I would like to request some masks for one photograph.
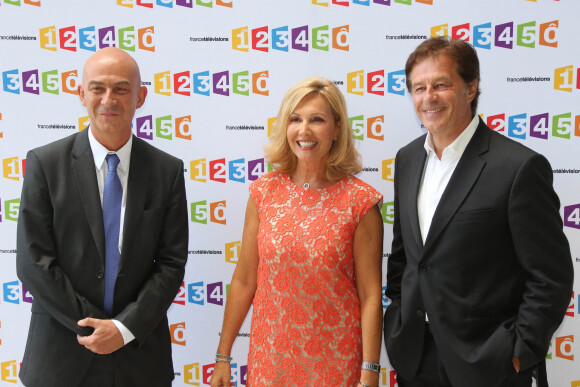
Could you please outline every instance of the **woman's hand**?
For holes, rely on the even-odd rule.
[[[379,383],[379,378],[380,374],[376,372],[368,370],[361,370],[360,383],[361,381],[365,385],[371,387],[378,387]],[[359,383],[356,385],[359,387],[364,387]]]
[[[210,386],[215,387],[225,387],[234,386],[236,383],[230,381],[231,379],[231,373],[230,362],[221,361],[216,363],[214,369],[213,374],[210,381]]]

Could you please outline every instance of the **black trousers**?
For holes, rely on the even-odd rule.
[[[79,385],[79,387],[136,387],[129,383],[126,379],[116,363],[115,357],[112,353],[108,355],[96,355],[94,356],[89,369]]]
[[[414,379],[410,380],[406,380],[398,375],[397,376],[398,387],[453,387],[448,377],[443,365],[440,361],[434,339],[427,323],[425,331],[425,342],[421,361],[418,372]],[[530,387],[532,384],[532,370],[513,374],[509,376],[499,385],[494,387]]]

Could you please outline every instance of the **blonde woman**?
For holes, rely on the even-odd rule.
[[[352,175],[361,171],[359,156],[354,146],[344,98],[332,82],[318,78],[308,78],[293,86],[283,99],[272,139],[266,150],[266,158],[276,169],[251,184],[245,219],[241,255],[231,282],[211,386],[230,386],[230,353],[235,338],[253,301],[253,309],[247,383],[252,386],[364,386],[374,387],[378,386],[382,322],[381,278],[383,225],[379,209],[383,196],[370,186]]]

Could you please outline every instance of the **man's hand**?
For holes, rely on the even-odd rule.
[[[77,322],[77,324],[82,327],[94,327],[94,332],[89,336],[81,336],[77,335],[78,342],[94,353],[103,355],[112,353],[124,346],[123,338],[119,330],[111,320],[104,320],[92,318],[86,318]]]

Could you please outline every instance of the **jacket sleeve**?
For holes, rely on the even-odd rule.
[[[385,294],[392,302],[400,302],[401,294],[401,283],[406,264],[406,259],[402,233],[401,232],[400,221],[399,192],[398,190],[400,177],[397,162],[395,162],[394,193],[394,211],[393,234],[391,253],[388,259],[387,268],[387,286]],[[396,161],[399,157],[400,151],[396,157]]]
[[[521,369],[529,368],[543,359],[548,349],[552,336],[562,321],[571,298],[574,274],[569,245],[562,229],[562,220],[559,214],[559,200],[552,186],[553,174],[549,163],[542,155],[536,154],[524,162],[517,173],[510,192],[508,208],[509,224],[517,257],[526,276],[525,288],[523,298],[515,324],[516,336],[514,355],[519,358]]]

